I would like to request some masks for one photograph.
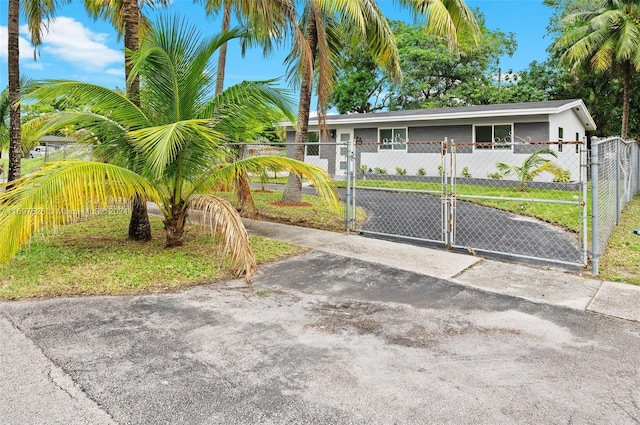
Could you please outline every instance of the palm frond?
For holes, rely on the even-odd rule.
[[[458,49],[457,31],[463,27],[466,27],[472,35],[474,40],[479,40],[481,31],[479,26],[472,12],[463,0],[396,0],[396,2],[411,9],[418,20],[426,21],[425,31],[448,38],[450,48]]]
[[[328,205],[336,210],[339,210],[339,198],[334,184],[331,178],[326,171],[314,165],[283,156],[260,156],[239,160],[227,165],[214,170],[202,181],[198,188],[215,183],[225,183],[231,185],[236,177],[243,174],[251,174],[258,175],[266,169],[280,169],[287,170],[301,177],[307,178],[316,190],[318,194]]]
[[[179,157],[184,161],[188,160],[193,164],[199,164],[203,166],[214,161],[221,155],[220,148],[225,140],[224,136],[214,128],[210,126],[211,120],[203,119],[183,121],[136,130],[128,133],[129,138],[145,157],[150,169],[156,178],[160,178],[171,164],[180,165],[175,164]]]
[[[123,207],[134,194],[139,194],[144,200],[157,201],[159,197],[155,188],[139,175],[123,168],[108,164],[87,161],[68,160],[57,162],[52,162],[12,183],[12,189],[0,194],[0,261],[9,261],[22,245],[26,244],[34,234],[41,229],[59,226],[79,217],[89,215],[115,207]]]
[[[250,246],[248,235],[240,216],[233,206],[225,199],[211,195],[194,195],[189,199],[188,208],[199,212],[198,217],[200,224],[208,227],[213,234],[218,236],[222,243],[219,247],[222,254],[229,254],[233,272],[236,277],[244,276],[246,281],[250,282],[251,277],[257,272],[257,265]]]
[[[21,102],[33,101],[47,103],[52,103],[56,101],[61,101],[62,105],[79,105],[85,112],[89,111],[94,114],[107,116],[124,127],[132,129],[141,128],[149,125],[149,120],[139,108],[127,98],[125,94],[98,85],[75,81],[53,80],[44,80],[39,82],[37,87],[23,95]]]

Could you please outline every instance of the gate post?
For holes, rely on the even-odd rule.
[[[588,157],[587,141],[586,136],[583,139],[583,144],[580,151],[580,166],[581,176],[580,176],[582,187],[582,204],[583,208],[582,215],[582,248],[583,252],[582,257],[583,266],[587,267],[588,261],[588,209],[587,205],[588,201]]]
[[[352,223],[355,218],[355,199],[352,192],[352,186],[355,186],[355,174],[354,176],[355,164],[354,141],[350,139],[347,143],[347,159],[346,182],[346,194],[345,207],[346,205],[345,228],[347,234],[352,230]],[[352,215],[352,207],[353,209],[353,218]],[[341,147],[337,146],[337,150]]]
[[[598,235],[599,230],[598,225],[599,216],[598,211],[598,193],[599,187],[598,178],[599,180],[598,172],[598,138],[595,136],[591,138],[591,160],[590,164],[591,168],[592,190],[592,272],[593,275],[598,275],[599,269],[599,256],[600,258]]]

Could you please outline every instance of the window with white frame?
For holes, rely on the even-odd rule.
[[[476,125],[474,128],[474,140],[476,149],[511,149],[511,146],[513,131],[511,124],[496,124],[494,125]]]
[[[407,142],[407,128],[389,128],[387,129],[379,129],[379,143],[380,141],[379,150],[406,150],[407,148],[406,142]]]
[[[319,156],[319,133],[316,131],[309,131],[307,135],[306,154],[308,156]]]

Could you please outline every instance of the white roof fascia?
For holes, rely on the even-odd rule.
[[[378,123],[401,122],[429,121],[483,118],[524,116],[537,115],[547,115],[556,114],[571,109],[574,111],[588,131],[592,131],[597,128],[596,124],[588,113],[582,100],[577,100],[557,107],[518,109],[506,109],[483,111],[471,111],[421,115],[408,115],[380,116],[374,113],[370,114],[354,114],[352,118],[343,118],[332,122],[331,115],[326,116],[326,125],[349,124],[359,124]],[[309,125],[318,126],[317,120],[310,120]],[[288,122],[287,127],[292,126]]]

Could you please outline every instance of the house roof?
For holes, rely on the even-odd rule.
[[[582,100],[578,99],[564,100],[486,105],[410,110],[383,112],[360,114],[326,115],[326,125],[337,124],[355,124],[378,123],[405,121],[427,121],[487,117],[509,117],[535,115],[547,115],[560,113],[572,109],[584,125],[587,131],[592,131],[596,129],[596,125]],[[309,119],[309,125],[318,125],[318,118]]]

